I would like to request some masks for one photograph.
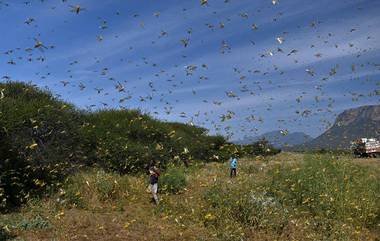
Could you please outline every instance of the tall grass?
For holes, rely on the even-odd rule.
[[[260,191],[260,187],[256,186],[251,180],[244,180],[236,185],[221,185],[221,183],[217,183],[209,188],[204,195],[207,205],[205,212],[204,221],[205,225],[213,227],[221,240],[241,240],[246,238],[246,235],[249,230],[265,230],[276,234],[281,233],[286,226],[288,221],[288,210],[282,204],[272,197]]]
[[[251,234],[264,232],[274,239],[288,239],[287,235],[296,228],[298,236],[293,239],[312,240],[366,240],[371,230],[380,229],[380,175],[374,170],[353,164],[351,160],[344,158],[336,158],[331,155],[307,155],[302,163],[289,165],[279,164],[266,170],[260,181],[255,180],[256,176],[262,175],[260,168],[250,168],[252,164],[242,164],[241,176],[228,184],[216,183],[207,189],[203,196],[206,203],[203,220],[206,226],[215,230],[221,240],[239,240],[249,238]],[[242,172],[246,172],[248,175],[243,176]]]
[[[125,216],[114,211],[128,210],[128,220],[140,220],[143,224],[137,232],[141,233],[158,224],[165,229],[165,234],[175,235],[189,229],[188,236],[198,240],[313,240],[345,240],[375,240],[380,230],[380,218],[379,202],[380,178],[376,170],[356,165],[346,157],[337,158],[332,156],[314,154],[306,156],[304,160],[294,161],[298,156],[286,155],[251,160],[247,159],[239,161],[239,172],[237,177],[230,179],[228,175],[228,163],[216,163],[204,164],[200,167],[192,167],[188,169],[173,167],[163,171],[160,177],[160,188],[166,188],[159,206],[149,205],[150,194],[145,191],[147,176],[126,177],[113,172],[108,173],[96,168],[71,176],[64,184],[59,194],[47,200],[48,209],[45,215],[39,209],[45,205],[37,199],[38,211],[23,221],[20,217],[8,226],[12,230],[23,230],[23,227],[49,227],[43,220],[55,221],[51,225],[64,224],[69,220],[54,218],[66,209],[75,208],[68,213],[77,214],[102,210],[102,212],[91,212],[97,220],[104,218],[103,214]],[[125,224],[125,220],[115,226],[115,232],[120,232],[120,228]],[[41,215],[42,219],[35,215]]]
[[[107,173],[102,170],[93,170],[91,171],[78,173],[68,178],[60,190],[58,199],[60,203],[70,207],[75,207],[87,209],[99,208],[104,204],[112,204],[112,202],[120,202],[128,196],[130,188],[129,182],[127,176],[121,176],[115,173]]]
[[[375,227],[380,224],[380,191],[380,178],[377,172],[368,168],[352,164],[351,160],[336,158],[326,155],[308,155],[305,159],[303,166],[293,168],[285,167],[275,168],[270,175],[271,177],[266,187],[267,191],[282,204],[292,210],[297,218],[306,219],[314,229],[321,232],[322,238],[326,239],[343,237],[350,234],[344,233],[341,227],[347,225],[353,227],[370,228]]]

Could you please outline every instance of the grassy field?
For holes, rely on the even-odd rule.
[[[308,155],[289,153],[282,153],[271,157],[257,157],[253,159],[243,159],[239,161],[238,176],[230,180],[229,175],[228,163],[193,164],[189,169],[173,168],[163,173],[161,187],[166,187],[160,194],[161,202],[157,207],[150,202],[146,176],[121,176],[97,170],[88,170],[70,178],[59,192],[43,200],[32,200],[19,211],[1,216],[0,223],[4,230],[0,240],[114,240],[380,240],[380,160],[352,159],[346,156]]]

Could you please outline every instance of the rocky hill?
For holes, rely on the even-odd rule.
[[[308,142],[302,146],[302,148],[309,149],[348,149],[352,140],[363,137],[371,137],[380,138],[380,105],[370,105],[346,110],[338,115],[335,122],[332,127],[322,134],[313,140]]]
[[[278,148],[290,147],[303,144],[307,142],[312,140],[312,137],[311,137],[306,134],[302,132],[297,132],[285,134],[279,130],[276,131],[268,132],[256,137],[247,137],[241,140],[237,141],[236,140],[236,144],[250,144],[254,142],[262,139],[266,139],[271,144],[275,147]]]

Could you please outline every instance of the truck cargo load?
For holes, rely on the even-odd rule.
[[[351,145],[351,151],[352,149],[354,155],[360,157],[380,157],[380,141],[375,138],[360,138],[350,143],[352,144]]]

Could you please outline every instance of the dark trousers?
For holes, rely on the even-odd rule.
[[[230,171],[230,177],[231,177],[235,176],[236,178],[236,168],[231,168]]]

